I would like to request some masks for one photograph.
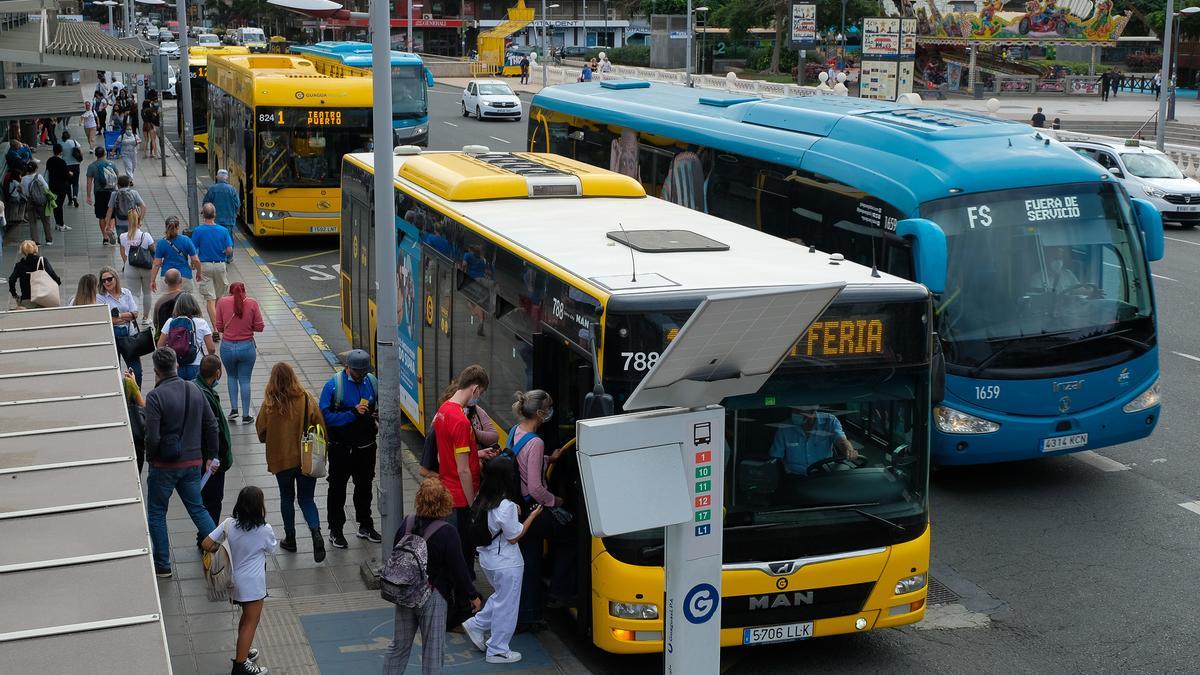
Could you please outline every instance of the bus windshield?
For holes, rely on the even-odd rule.
[[[427,113],[426,93],[423,66],[415,65],[392,67],[392,111],[393,119],[412,119],[424,117]]]
[[[203,66],[189,66],[192,110],[193,114],[193,123],[197,131],[207,132],[208,93],[207,88],[207,80],[205,75],[207,68]]]
[[[947,235],[948,261],[945,291],[936,303],[940,334],[947,347],[948,364],[973,369],[1047,366],[1126,353],[1131,347],[1148,350],[1154,334],[1150,288],[1138,231],[1128,202],[1112,183],[1082,183],[989,192],[939,200],[925,205],[921,215],[939,224]]]
[[[258,134],[257,155],[258,176],[257,181],[258,186],[277,188],[298,187],[338,187],[340,183],[340,168],[343,154],[367,151],[371,142],[371,131],[368,127],[353,128],[339,127],[315,130],[289,129],[260,130]]]
[[[757,394],[726,399],[724,558],[726,564],[779,560],[887,545],[915,538],[924,530],[927,504],[928,368],[836,372],[819,372],[820,386],[814,386],[814,372],[777,374]],[[614,557],[632,564],[662,564],[662,531],[656,530],[605,538],[605,546]]]

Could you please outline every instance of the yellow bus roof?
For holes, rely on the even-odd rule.
[[[322,107],[372,107],[371,79],[364,77],[332,77],[319,73],[310,59],[290,55],[268,54],[214,55],[209,60],[208,81],[251,105]]]
[[[469,201],[557,196],[616,197],[645,197],[644,188],[635,179],[557,155],[526,153],[492,153],[477,155],[458,153],[423,153],[406,159],[399,172],[400,176],[450,201]]]
[[[196,46],[188,47],[188,56],[189,66],[201,66],[206,65],[208,55],[230,55],[249,54],[249,48],[242,46],[233,46],[223,45],[218,47]]]

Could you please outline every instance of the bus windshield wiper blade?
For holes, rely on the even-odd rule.
[[[742,525],[724,527],[723,530],[726,533],[736,531],[744,531],[762,529],[767,529],[794,525],[794,523],[773,522],[769,523],[754,523]]]
[[[906,533],[906,528],[898,523],[868,512],[858,508],[850,507],[836,509],[845,512],[847,511],[854,512],[864,517],[879,523],[884,524],[899,533]]]
[[[760,511],[761,514],[776,514],[800,512],[815,512],[832,510],[849,509],[863,507],[877,506],[879,502],[873,502],[869,503],[854,503],[804,507],[789,507]]]
[[[1050,346],[1048,349],[1053,350],[1068,345],[1074,345],[1111,337],[1139,347],[1144,351],[1148,351],[1152,348],[1149,344],[1123,334],[1132,330],[1128,328],[1104,333],[1100,333]]]

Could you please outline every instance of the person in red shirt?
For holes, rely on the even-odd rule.
[[[472,365],[465,368],[455,380],[455,392],[438,410],[434,417],[432,427],[438,450],[439,476],[452,496],[464,557],[468,562],[468,567],[473,573],[474,546],[468,541],[470,509],[480,486],[480,453],[473,428],[463,411],[464,407],[476,405],[489,385],[489,377],[482,366]],[[486,450],[483,459],[489,459],[495,454]]]

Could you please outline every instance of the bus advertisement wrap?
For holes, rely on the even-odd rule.
[[[419,317],[414,316],[416,299],[420,294],[417,270],[420,270],[420,238],[418,228],[402,218],[397,216],[397,295],[398,303],[397,322],[401,393],[400,398],[401,406],[412,420],[421,420],[420,408],[418,404],[420,387],[417,369]]]

